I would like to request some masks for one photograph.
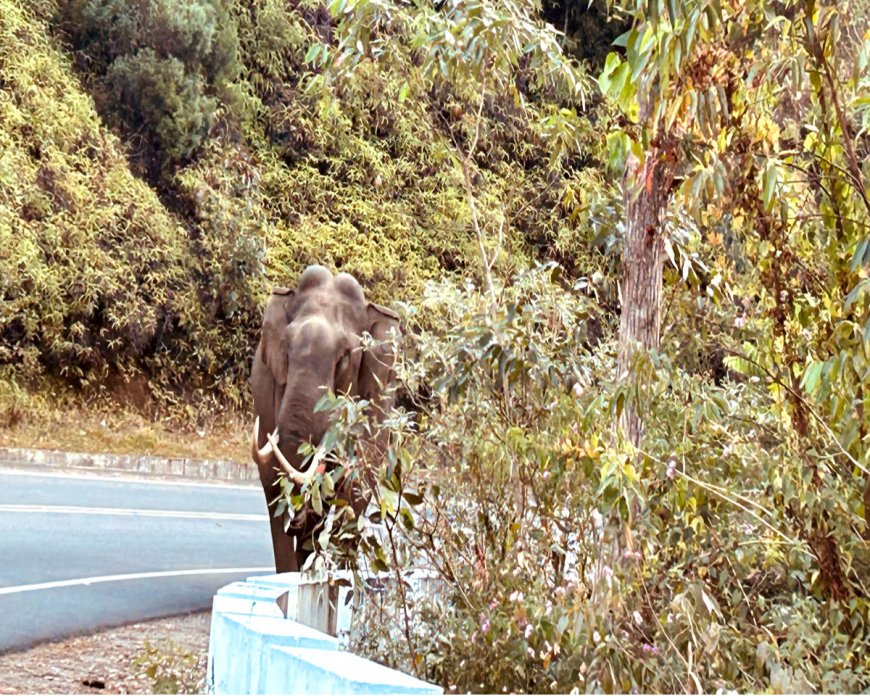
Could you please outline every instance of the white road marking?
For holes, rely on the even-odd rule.
[[[200,519],[212,521],[250,521],[263,522],[269,518],[264,514],[252,514],[217,512],[206,512],[148,509],[130,509],[124,508],[90,507],[43,505],[5,504],[0,504],[0,513],[34,513],[99,515],[167,518],[186,519]]]
[[[5,595],[75,586],[86,586],[101,583],[132,580],[203,575],[239,574],[262,573],[260,572],[274,573],[274,567],[239,568],[196,569],[152,572],[101,576],[6,587],[0,587],[0,595]]]
[[[92,473],[87,474],[62,471],[46,471],[39,465],[0,460],[0,476],[23,476],[53,478],[65,478],[79,480],[109,482],[131,482],[154,486],[187,487],[201,487],[260,492],[261,488],[258,480],[252,479],[249,485],[215,482],[184,480],[155,480],[127,474],[94,469]],[[3,464],[8,464],[16,468],[5,468]]]

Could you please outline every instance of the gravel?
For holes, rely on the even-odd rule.
[[[0,655],[0,694],[42,693],[57,694],[145,694],[154,692],[154,680],[145,674],[146,667],[135,665],[136,658],[147,658],[146,643],[159,651],[156,657],[152,654],[147,663],[153,665],[160,661],[171,671],[179,663],[170,656],[180,650],[194,655],[197,662],[194,673],[204,677],[210,622],[210,611],[129,625],[100,632],[92,635],[43,644],[23,652]]]

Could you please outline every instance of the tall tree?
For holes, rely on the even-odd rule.
[[[660,348],[663,269],[665,257],[665,215],[680,173],[685,167],[685,147],[691,139],[691,126],[696,116],[695,109],[710,109],[707,99],[686,100],[686,95],[693,90],[682,78],[700,48],[710,37],[718,22],[719,2],[714,0],[668,1],[666,13],[659,2],[631,1],[622,8],[634,19],[632,29],[618,41],[626,48],[624,60],[616,53],[610,54],[599,82],[603,92],[615,100],[626,116],[628,123],[620,138],[612,138],[620,152],[628,153],[624,160],[623,187],[626,214],[622,263],[621,306],[618,355],[618,377],[633,382],[635,396],[620,413],[620,424],[627,439],[636,447],[640,446],[643,432],[642,405],[644,388],[641,371],[632,369],[639,351],[648,352]]]

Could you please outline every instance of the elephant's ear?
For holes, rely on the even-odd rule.
[[[394,330],[398,339],[401,335],[398,314],[384,307],[373,303],[368,303],[366,315],[368,324],[368,331],[376,342],[362,355],[359,377],[359,396],[381,406],[379,396],[391,378],[396,356],[396,345],[391,336]]]
[[[261,355],[276,382],[282,385],[286,384],[288,371],[288,349],[285,329],[292,319],[291,312],[295,296],[294,292],[286,288],[280,287],[273,290],[264,314],[261,336]]]

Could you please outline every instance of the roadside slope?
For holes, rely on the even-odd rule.
[[[57,376],[86,387],[107,379],[123,384],[129,376],[146,374],[153,377],[136,387],[145,399],[164,386],[161,376],[166,366],[184,366],[177,372],[205,381],[220,368],[220,337],[215,334],[208,302],[200,290],[198,262],[185,226],[163,206],[154,190],[130,172],[124,144],[104,127],[90,96],[83,91],[66,52],[56,45],[45,24],[26,5],[15,0],[0,0],[0,302],[0,368],[17,366],[16,374],[31,380],[42,373]]]

